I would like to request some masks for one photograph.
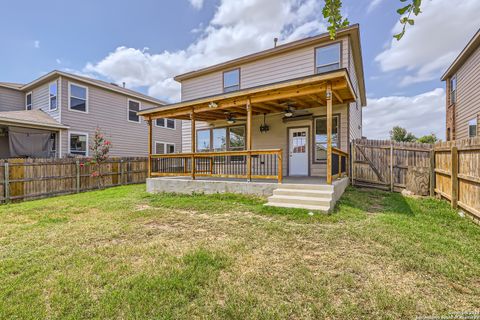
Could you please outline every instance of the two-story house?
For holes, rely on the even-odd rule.
[[[151,176],[187,176],[198,180],[213,179],[245,179],[251,182],[258,180],[297,181],[331,185],[335,184],[335,180],[348,174],[348,156],[351,140],[362,137],[362,109],[366,104],[359,26],[354,25],[338,31],[336,40],[331,40],[327,33],[272,47],[266,50],[177,76],[175,80],[181,83],[182,102],[144,110],[139,113],[149,121],[165,117],[183,120],[182,146],[183,154],[172,156],[151,155]],[[251,183],[237,188],[240,192],[267,193],[272,184],[264,183],[256,189],[257,184]],[[286,194],[283,198],[279,195],[271,200],[295,207]],[[199,191],[233,191],[230,184],[223,189],[201,186]],[[150,179],[148,186],[160,190],[159,184],[168,179]],[[300,199],[307,208],[310,200],[318,204],[309,207],[321,208],[330,207],[330,204],[321,205],[311,199]],[[193,184],[188,184],[187,191],[192,191]],[[322,197],[313,192],[317,199]]]
[[[446,137],[447,141],[459,139],[476,137],[480,135],[480,129],[479,125],[480,117],[480,28],[475,35],[450,66],[441,78],[441,80],[446,82]]]
[[[47,157],[88,156],[90,147],[96,128],[100,129],[112,143],[111,156],[147,156],[148,146],[144,138],[148,131],[147,124],[137,113],[139,110],[163,106],[165,103],[152,97],[106,82],[60,71],[53,71],[27,84],[0,83],[0,158],[19,157]],[[181,150],[181,121],[159,118],[152,125],[155,153],[173,153]]]

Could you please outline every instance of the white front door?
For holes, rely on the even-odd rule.
[[[294,176],[307,176],[308,174],[309,149],[308,136],[308,128],[307,127],[303,128],[293,128],[289,129],[289,175]]]

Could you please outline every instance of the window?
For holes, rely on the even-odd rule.
[[[140,111],[140,102],[128,99],[128,120],[132,122],[135,122],[140,123],[140,118],[138,114],[136,113]]]
[[[315,140],[314,161],[318,162],[326,160],[327,156],[326,150],[327,148],[327,121],[326,117],[320,117],[315,119],[314,126],[315,124]],[[338,147],[339,143],[339,134],[338,136],[339,128],[339,116],[333,116],[332,137],[332,147]]]
[[[156,119],[155,123],[157,127],[162,127],[166,128],[175,129],[175,121],[176,120],[172,119],[158,118],[160,119]]]
[[[315,63],[316,73],[321,73],[330,71],[335,70],[340,68],[340,43],[336,43],[334,44],[317,48],[315,50]]]
[[[88,89],[85,87],[70,83],[69,86],[69,109],[76,111],[83,112],[88,112]]]
[[[49,84],[49,110],[56,110],[57,108],[57,81],[55,81]]]
[[[232,126],[230,127],[226,127],[209,129],[205,129],[197,130],[197,152],[220,151],[227,151],[245,150],[245,126]]]
[[[234,70],[228,71],[223,73],[223,91],[226,92],[230,92],[235,91],[240,89],[240,69],[236,69]]]
[[[32,110],[32,92],[30,92],[26,94],[26,110]]]
[[[456,76],[453,76],[450,80],[450,104],[452,104],[456,103],[456,93],[457,83]]]
[[[167,154],[175,153],[175,144],[172,144],[160,142],[155,142],[155,150],[156,154],[162,154],[169,153]]]
[[[478,123],[477,119],[473,119],[468,122],[468,133],[470,138],[478,136],[477,135],[477,127]]]
[[[87,156],[88,154],[88,134],[82,133],[70,133],[69,136],[69,152],[70,154]]]

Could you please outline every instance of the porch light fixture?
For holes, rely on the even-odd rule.
[[[218,104],[212,101],[212,102],[209,103],[208,107],[213,109],[218,107]]]
[[[332,98],[332,94],[331,91],[327,91],[326,94],[326,99],[329,100]]]
[[[266,123],[266,113],[264,113],[264,119],[263,123],[260,127],[260,131],[261,133],[265,133],[269,131],[269,127]]]

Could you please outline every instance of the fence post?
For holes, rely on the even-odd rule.
[[[430,195],[432,198],[435,194],[435,181],[436,177],[435,170],[435,153],[434,146],[430,152]]]
[[[76,160],[75,165],[76,163],[76,192],[79,193],[80,191],[80,164],[79,160]]]
[[[394,150],[393,143],[391,140],[390,145],[390,189],[392,193],[394,190],[394,179],[393,164]]]
[[[350,167],[351,173],[351,181],[353,187],[355,184],[355,171],[356,149],[355,151],[356,145],[356,140],[353,140],[351,144],[352,145],[351,150],[351,157],[350,161],[351,165]]]
[[[8,160],[5,160],[4,167],[4,187],[5,203],[9,203],[10,199],[10,194],[9,175],[9,165]]]
[[[451,205],[453,209],[457,209],[458,193],[458,149],[455,145],[451,149],[451,183],[452,187],[451,194]]]
[[[123,163],[124,162],[123,159],[120,159],[120,185],[123,185],[124,176]]]

